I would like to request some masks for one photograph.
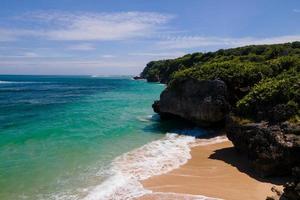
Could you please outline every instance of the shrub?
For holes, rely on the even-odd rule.
[[[282,74],[277,77],[268,78],[256,84],[246,96],[237,102],[237,108],[240,115],[257,119],[272,119],[275,121],[281,121],[286,120],[300,113],[300,73],[294,69],[290,71]],[[277,116],[273,115],[276,114]]]
[[[194,78],[200,80],[208,80],[219,79],[225,82],[229,91],[229,102],[234,110],[245,116],[250,116],[256,119],[270,118],[270,116],[279,116],[277,120],[284,119],[293,115],[298,119],[299,111],[299,92],[300,50],[300,42],[270,45],[252,45],[243,47],[228,49],[221,49],[215,52],[188,54],[182,57],[174,59],[149,62],[142,73],[142,77],[152,80],[168,83],[168,87],[172,87],[177,79],[183,79]]]

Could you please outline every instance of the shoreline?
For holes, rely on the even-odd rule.
[[[183,165],[171,171],[161,175],[153,176],[141,182],[144,188],[153,192],[145,195],[137,199],[143,200],[166,199],[182,198],[189,199],[221,199],[238,200],[242,199],[247,200],[255,200],[266,199],[267,196],[274,196],[275,194],[270,190],[273,186],[282,191],[285,180],[284,178],[261,178],[252,170],[249,162],[246,157],[239,154],[234,150],[231,142],[227,140],[214,143],[209,143],[206,145],[194,145],[191,148],[191,158]]]

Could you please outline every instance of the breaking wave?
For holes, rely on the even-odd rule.
[[[166,173],[183,165],[191,158],[191,147],[217,143],[227,140],[226,137],[221,136],[209,139],[202,139],[196,140],[195,137],[175,134],[173,133],[169,133],[162,139],[151,142],[141,147],[118,157],[113,161],[110,170],[111,176],[99,185],[90,190],[84,200],[98,200],[102,199],[113,200],[129,200],[146,195],[159,196],[159,199],[185,199],[189,200],[200,199],[212,200],[213,198],[197,195],[152,192],[152,191],[144,188],[140,181],[144,180],[150,177]]]

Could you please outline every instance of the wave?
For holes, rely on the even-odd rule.
[[[16,82],[8,81],[1,81],[0,79],[0,84],[5,84],[14,83]]]
[[[160,116],[158,114],[154,114],[154,115],[141,116],[137,117],[138,120],[142,122],[157,121],[161,120],[160,119]]]
[[[1,81],[0,79],[0,84],[19,84],[30,83],[28,84],[36,83],[40,83],[38,82],[33,82],[19,81]]]
[[[171,193],[157,193],[144,188],[140,182],[141,181],[156,175],[160,175],[166,173],[183,165],[191,158],[191,147],[199,145],[204,145],[221,142],[226,140],[226,137],[218,137],[210,139],[204,139],[196,140],[195,137],[179,135],[173,133],[169,133],[162,139],[151,142],[139,148],[118,157],[113,161],[110,171],[111,176],[99,185],[90,190],[87,196],[82,200],[101,200],[99,199],[116,200],[132,199],[147,195],[158,195],[163,198],[172,197],[172,199],[215,199],[213,198],[206,197],[199,195],[183,195]]]

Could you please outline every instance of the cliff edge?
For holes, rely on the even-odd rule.
[[[160,114],[162,119],[177,117],[190,121],[201,127],[213,127],[217,125],[224,125],[228,137],[233,143],[236,150],[247,155],[252,162],[254,169],[263,176],[294,175],[294,182],[286,184],[282,199],[300,199],[299,173],[300,169],[300,42],[270,45],[254,45],[225,50],[221,49],[215,52],[189,54],[176,59],[153,61],[147,64],[141,76],[151,82],[167,83],[167,87],[161,94],[159,100],[154,102],[153,107],[154,111]]]

